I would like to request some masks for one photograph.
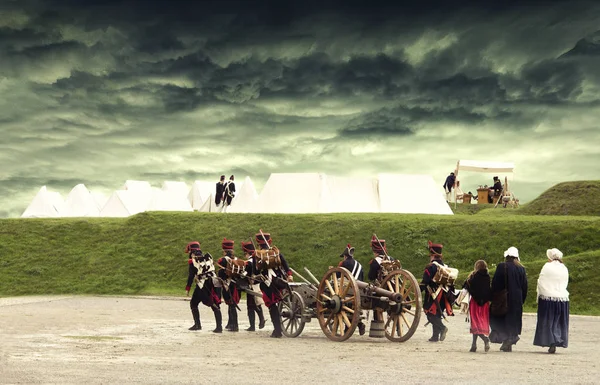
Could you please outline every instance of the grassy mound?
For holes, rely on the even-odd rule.
[[[421,215],[365,214],[277,215],[253,214],[179,213],[144,213],[129,218],[117,219],[108,218],[12,219],[0,219],[0,295],[51,294],[183,294],[187,275],[187,257],[183,252],[185,244],[192,240],[201,241],[202,249],[216,256],[220,255],[220,242],[225,237],[236,240],[235,251],[241,254],[240,241],[249,239],[260,229],[270,233],[292,267],[301,272],[306,265],[317,277],[322,276],[328,267],[339,262],[339,256],[348,242],[356,248],[355,256],[367,270],[371,254],[369,244],[373,233],[386,240],[390,254],[400,259],[404,268],[410,271],[420,280],[424,267],[428,262],[427,240],[443,243],[446,263],[460,269],[459,281],[461,285],[477,259],[486,259],[492,271],[503,258],[503,251],[512,245],[517,246],[530,278],[529,310],[535,305],[536,275],[544,262],[546,248],[556,247],[563,251],[572,276],[572,308],[584,314],[600,314],[600,298],[589,293],[600,293],[600,281],[587,276],[586,268],[599,256],[600,217],[565,217],[510,215],[468,215],[446,216]]]
[[[565,182],[556,185],[547,190],[534,200],[524,206],[519,210],[522,214],[529,215],[577,215],[596,216],[600,215],[600,181],[577,181],[575,182]]]

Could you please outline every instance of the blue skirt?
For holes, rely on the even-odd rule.
[[[537,322],[534,340],[533,344],[537,346],[548,347],[552,345],[565,348],[568,346],[569,316],[569,301],[555,301],[542,299],[538,299]]]

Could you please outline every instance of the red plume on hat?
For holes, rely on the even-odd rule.
[[[346,248],[340,256],[341,257],[345,257],[347,256],[353,258],[354,251],[355,251],[354,247],[350,247],[352,246],[349,244],[347,244]]]
[[[233,240],[229,240],[226,238],[224,238],[222,242],[222,249],[225,250],[233,250],[234,248],[234,242]]]
[[[199,250],[200,248],[200,243],[197,241],[193,241],[188,243],[185,249],[185,253],[189,253],[188,254],[193,250]]]
[[[442,244],[436,244],[429,240],[428,243],[428,247],[430,252],[431,253],[429,254],[442,256],[442,252],[443,246]]]

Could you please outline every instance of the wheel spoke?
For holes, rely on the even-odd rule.
[[[414,318],[415,314],[413,311],[407,309],[403,309],[403,313],[407,313],[413,316]]]
[[[395,288],[395,293],[398,293],[399,291],[399,278],[397,274],[394,278]]]
[[[404,315],[405,314],[401,314],[402,317],[407,327],[410,329],[410,325],[408,321]]]
[[[342,318],[345,325],[349,328],[351,327],[351,323],[347,316],[345,312],[340,313],[342,314]]]
[[[333,295],[337,293],[337,292],[334,291],[332,286],[331,285],[331,284],[327,278],[325,281],[325,282],[329,290],[331,295]]]
[[[333,334],[336,335],[337,335],[337,332],[339,319],[337,315],[337,313],[334,318],[333,329]]]
[[[354,301],[355,297],[356,296],[350,296],[352,297],[345,298],[341,301],[344,303],[345,303],[349,302]]]
[[[334,286],[335,294],[339,294],[339,285],[337,277],[337,275],[335,274],[332,275]]]
[[[344,305],[343,307],[342,305],[342,309],[350,313],[354,314],[354,310]]]
[[[343,319],[341,314],[338,314],[339,321],[338,322],[339,326],[340,336],[344,335],[344,329],[343,331],[344,324]]]
[[[331,297],[328,296],[323,293],[321,293],[321,296],[327,300],[331,300]]]

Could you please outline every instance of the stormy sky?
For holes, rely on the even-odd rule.
[[[570,180],[599,179],[600,57],[600,2],[501,1],[480,2],[424,1],[408,6],[396,1],[226,1],[0,0],[0,217],[18,217],[42,185],[66,195],[75,184],[84,183],[90,190],[108,193],[122,186],[126,179],[148,180],[159,188],[163,180],[217,180],[220,174],[252,177],[259,189],[272,172],[320,172],[343,176],[371,176],[385,172],[433,175],[440,186],[459,158],[516,162],[513,190],[522,201],[531,200],[553,184]],[[464,192],[491,181],[492,174],[463,173],[460,178]]]

